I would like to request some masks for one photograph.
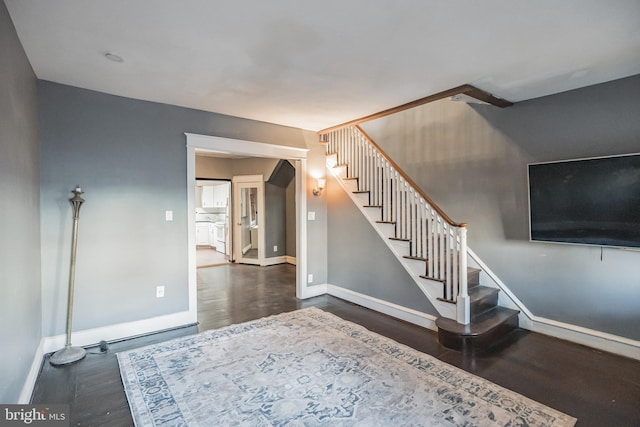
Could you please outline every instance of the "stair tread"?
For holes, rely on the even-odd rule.
[[[466,325],[461,324],[452,319],[441,317],[436,320],[437,327],[450,333],[462,336],[477,336],[482,335],[506,322],[513,317],[518,315],[520,311],[498,306],[493,309],[483,313],[472,319],[470,324]]]
[[[352,193],[357,194],[361,194],[370,193],[370,191],[368,190],[355,190],[357,191],[352,191]]]
[[[420,261],[427,261],[427,258],[418,256],[404,255],[403,258],[408,259]]]
[[[390,240],[399,241],[408,242],[412,241],[410,239],[395,237],[389,237]]]
[[[426,275],[420,275],[419,277],[424,279],[436,281],[444,283],[447,281],[444,279],[437,278]]]

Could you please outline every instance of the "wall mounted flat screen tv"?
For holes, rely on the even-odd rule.
[[[616,156],[532,164],[528,165],[530,222],[530,240],[537,241],[620,247],[640,248],[640,154]]]

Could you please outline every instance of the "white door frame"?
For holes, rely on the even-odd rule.
[[[264,179],[263,175],[242,175],[240,176],[232,176],[233,194],[232,226],[234,239],[234,251],[233,258],[236,262],[252,264],[256,264],[261,266],[265,265],[264,255],[265,233],[264,224],[265,226],[265,215],[264,211],[265,207],[264,196]],[[242,213],[241,206],[240,188],[247,188],[247,185],[255,185],[258,189],[257,197],[258,209],[258,255],[256,259],[244,258],[243,253],[241,234],[239,223]]]
[[[194,192],[196,175],[195,166],[196,152],[212,152],[250,156],[294,160],[296,172],[295,176],[296,184],[296,297],[302,299],[313,296],[306,292],[307,262],[307,157],[308,149],[254,142],[250,141],[188,133],[185,133],[187,141],[187,177],[186,181],[187,195],[188,254],[189,317],[195,322],[197,318],[197,287],[196,264],[195,225],[195,196]]]

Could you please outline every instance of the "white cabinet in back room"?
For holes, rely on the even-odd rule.
[[[228,199],[228,184],[221,185],[217,185],[213,187],[213,201],[214,207],[226,207]]]
[[[214,187],[212,186],[202,186],[202,207],[205,208],[210,208],[214,207]]]
[[[211,208],[226,207],[228,200],[228,184],[221,184],[217,185],[205,185],[200,188],[202,188],[201,199],[203,208]]]
[[[196,245],[202,246],[205,245],[210,245],[211,240],[210,239],[210,223],[196,223]]]

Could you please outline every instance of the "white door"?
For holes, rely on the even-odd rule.
[[[234,257],[236,262],[250,264],[264,265],[264,183],[262,175],[234,176],[233,179],[234,207],[233,211]]]

